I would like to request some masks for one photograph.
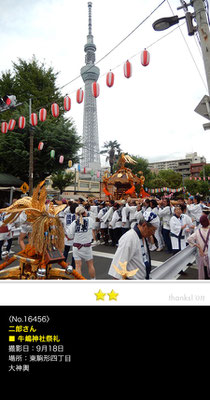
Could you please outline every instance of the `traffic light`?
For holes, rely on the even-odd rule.
[[[14,95],[7,95],[3,96],[3,98],[0,98],[0,107],[4,108],[8,108],[16,106],[17,100],[16,101],[16,96]]]

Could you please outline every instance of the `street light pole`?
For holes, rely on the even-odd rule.
[[[210,34],[209,27],[206,15],[206,12],[203,0],[193,0],[193,6],[197,23],[197,28],[199,36],[202,53],[204,65],[206,76],[208,88],[209,96],[210,94]]]
[[[34,141],[33,134],[34,136],[33,130],[31,124],[31,114],[32,104],[32,100],[30,97],[29,102],[29,132],[30,136],[29,153],[29,196],[32,196],[33,190],[33,155]]]

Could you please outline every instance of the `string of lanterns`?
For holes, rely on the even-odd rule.
[[[36,113],[32,113],[30,117],[30,122],[32,126],[36,126],[38,123],[38,119],[42,122],[46,121],[47,115],[47,111],[45,108],[41,108],[39,112],[39,117]],[[13,131],[16,125],[16,121],[12,118],[9,123],[5,122],[5,121],[1,123],[1,132],[5,135],[8,131]],[[140,61],[143,66],[148,66],[150,61],[150,54],[145,48],[141,53]],[[132,63],[128,60],[123,64],[124,76],[129,79],[132,75]],[[106,75],[106,84],[109,88],[113,87],[114,83],[115,77],[114,73],[110,70]],[[76,101],[79,105],[83,102],[84,98],[84,90],[80,87],[76,92]],[[92,82],[92,94],[96,99],[100,93],[100,86],[98,82]],[[60,111],[59,106],[56,102],[51,105],[51,113],[55,118],[59,116]],[[71,111],[71,99],[67,94],[64,98],[64,111]],[[18,121],[18,125],[19,129],[24,129],[26,125],[26,119],[24,116],[20,116]]]
[[[42,122],[46,121],[47,115],[47,111],[44,107],[39,110],[38,116],[36,113],[31,113],[30,118],[30,123],[33,127],[38,125],[38,120]],[[1,131],[4,135],[9,131],[13,131],[16,125],[16,121],[12,118],[9,123],[5,122],[5,121],[1,123]],[[132,75],[132,64],[128,59],[123,66],[124,76],[129,79]],[[141,54],[140,60],[143,66],[148,66],[150,61],[150,55],[148,51],[144,49]],[[106,84],[109,88],[113,87],[115,79],[114,73],[110,70],[106,75]],[[100,94],[100,86],[98,82],[92,82],[92,93],[93,97],[97,98]],[[51,105],[51,113],[54,118],[59,117],[60,110],[59,106],[56,102]],[[83,102],[84,98],[84,91],[81,87],[76,92],[76,101],[79,105]],[[71,110],[71,99],[67,94],[64,98],[64,104],[63,102],[64,110],[68,112]],[[26,120],[25,116],[20,116],[18,120],[18,128],[22,130],[26,125]],[[38,150],[41,151],[45,144],[41,141],[38,145]],[[55,157],[55,150],[50,150],[50,156],[53,160]],[[63,164],[64,160],[64,156],[60,154],[59,159],[59,163]],[[72,160],[68,160],[68,166],[71,167],[72,165]],[[100,171],[97,172],[97,177],[100,177]],[[78,165],[78,171],[80,171],[80,165]],[[86,172],[86,168],[84,168],[84,175]]]

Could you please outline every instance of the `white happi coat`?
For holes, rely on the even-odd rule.
[[[102,210],[101,208],[98,214],[98,218],[100,221],[100,229],[106,229],[108,226],[108,222],[104,222],[103,220],[103,216],[107,213],[108,209],[107,207],[103,207]]]
[[[170,233],[172,248],[174,250],[183,250],[186,246],[185,232],[181,229],[182,227],[185,223],[183,216],[181,214],[181,217],[179,218],[174,215],[170,220]]]
[[[122,235],[118,243],[118,247],[110,267],[108,274],[117,279],[122,279],[122,275],[118,274],[114,267],[115,265],[119,269],[121,269],[119,262],[128,262],[126,267],[127,271],[139,268],[138,271],[134,276],[129,278],[133,280],[142,280],[146,279],[146,270],[145,265],[143,259],[142,251],[140,241],[138,236],[134,229],[131,229],[123,235]],[[145,241],[144,242],[144,248],[145,252],[149,258]]]
[[[69,238],[73,238],[73,243],[77,243],[84,244],[91,243],[92,239],[93,239],[92,235],[92,231],[93,221],[91,217],[83,217],[83,225],[79,224],[77,220],[74,220],[71,224],[66,226],[66,231],[67,235]]]
[[[200,218],[202,214],[202,207],[200,203],[198,204],[193,204],[187,205],[187,210],[189,215],[192,219],[194,222],[195,220],[198,225]]]

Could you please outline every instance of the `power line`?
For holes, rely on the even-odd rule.
[[[203,78],[198,66],[192,53],[188,44],[182,31],[180,26],[178,24],[178,27],[179,29],[186,46],[187,46],[187,48],[194,64],[201,79],[204,86],[207,91],[207,86]],[[173,15],[175,15],[171,6],[169,2],[169,0],[167,0],[167,3]]]
[[[137,25],[133,30],[116,45],[102,57],[94,64],[96,65],[98,64],[107,57],[115,50],[125,41],[145,22],[152,16],[154,12],[158,9],[164,4],[166,0],[163,0],[154,10]],[[80,78],[80,75],[77,76],[70,81],[61,87],[59,88],[62,89],[72,83],[79,78]],[[89,69],[88,68],[87,73],[93,66],[91,65]]]

